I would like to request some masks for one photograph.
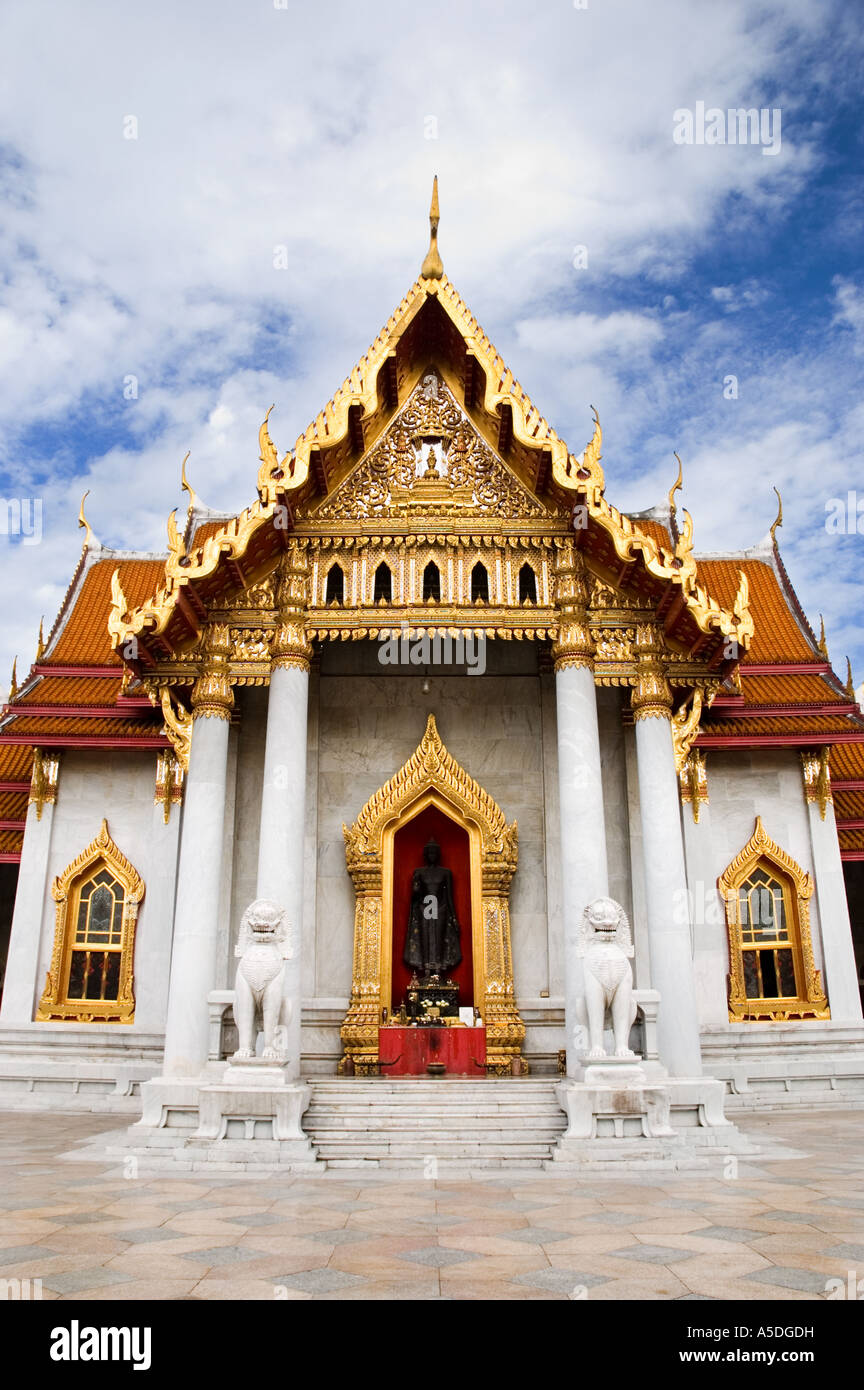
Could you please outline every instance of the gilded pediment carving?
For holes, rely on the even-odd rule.
[[[322,521],[367,521],[379,519],[494,516],[509,519],[548,518],[552,514],[513,473],[478,432],[437,372],[431,368],[422,378],[388,430],[365,459],[326,500],[308,514]]]

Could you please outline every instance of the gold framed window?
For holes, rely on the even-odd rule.
[[[717,882],[725,902],[730,955],[729,994],[730,1022],[831,1017],[819,971],[815,969],[809,918],[809,901],[812,894],[812,878],[766,834],[761,818],[757,816],[755,833]]]
[[[52,892],[56,905],[54,946],[46,983],[36,1014],[36,1021],[59,1020],[128,1023],[134,1022],[134,998],[133,985],[134,941],[138,910],[145,891],[143,881],[112,840],[104,819],[99,834],[53,883]]]

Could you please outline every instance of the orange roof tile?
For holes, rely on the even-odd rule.
[[[161,727],[161,718],[148,722],[124,718],[80,718],[72,716],[63,716],[35,719],[26,717],[26,711],[22,713],[5,732],[31,738],[34,744],[38,745],[41,738],[63,736],[97,738],[119,738],[151,737],[158,733]]]
[[[33,759],[32,748],[19,745],[0,745],[0,781],[22,781],[29,784],[31,779]]]
[[[30,705],[85,705],[113,707],[121,688],[120,672],[116,680],[105,677],[86,678],[71,676],[45,676],[36,683],[31,690],[16,700],[16,708],[23,709]]]
[[[111,603],[111,578],[116,567],[120,569],[120,581],[130,607],[134,607],[146,601],[158,588],[164,578],[164,560],[120,560],[110,557],[95,562],[88,571],[56,646],[47,660],[49,664],[107,665],[120,663],[111,648],[107,627]]]
[[[190,551],[203,544],[208,539],[226,526],[226,522],[223,518],[222,520],[203,522],[197,526],[191,541],[187,549]]]
[[[668,550],[674,550],[674,545],[670,533],[666,526],[659,521],[650,519],[636,518],[632,522],[640,531],[650,536],[659,545]]]
[[[0,820],[24,819],[26,815],[29,793],[25,788],[22,792],[14,792],[0,793]]]
[[[819,736],[831,733],[846,733],[859,731],[860,726],[846,718],[840,717],[814,715],[809,717],[789,716],[756,717],[738,720],[707,720],[701,725],[700,736],[723,735],[735,735],[744,738],[752,735],[786,733],[805,735],[813,732],[815,743]]]
[[[733,606],[740,582],[739,571],[743,570],[748,577],[750,609],[755,623],[755,632],[749,652],[744,657],[744,667],[748,661],[755,664],[775,662],[817,662],[825,659],[815,652],[793,615],[773,569],[768,562],[750,559],[702,559],[698,559],[698,580],[720,604],[728,608]]]
[[[741,669],[743,694],[748,705],[776,704],[805,704],[849,703],[848,698],[823,676],[798,674],[758,675],[749,675],[745,665]],[[757,626],[759,619],[757,613],[756,618]]]
[[[857,743],[835,745],[831,750],[830,765],[832,779],[840,780],[853,779],[864,779],[864,745]]]
[[[23,832],[19,831],[0,831],[0,855],[16,854],[20,855],[23,838]]]

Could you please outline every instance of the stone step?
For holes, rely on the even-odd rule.
[[[543,1143],[514,1142],[504,1135],[494,1141],[469,1140],[465,1138],[425,1142],[405,1140],[393,1137],[379,1139],[365,1136],[354,1141],[350,1139],[319,1142],[311,1133],[310,1137],[320,1159],[345,1158],[355,1156],[366,1158],[395,1157],[410,1158],[421,1161],[429,1157],[448,1157],[465,1160],[481,1157],[519,1157],[549,1159],[550,1145]]]
[[[319,1135],[334,1132],[419,1131],[433,1134],[456,1133],[482,1134],[491,1136],[496,1133],[535,1133],[556,1136],[565,1129],[564,1117],[553,1116],[527,1119],[521,1117],[480,1117],[471,1123],[463,1122],[460,1117],[448,1116],[435,1117],[408,1115],[399,1117],[375,1116],[311,1115],[307,1111],[303,1121],[304,1130]]]
[[[323,1102],[319,1100],[312,1102],[305,1113],[309,1116],[352,1116],[367,1117],[378,1116],[398,1118],[402,1116],[421,1115],[432,1119],[454,1117],[468,1121],[506,1117],[515,1121],[523,1119],[527,1122],[558,1118],[563,1113],[558,1105],[532,1106],[452,1106],[429,1103],[401,1104],[371,1101],[366,1103],[358,1102],[340,1104],[336,1102]]]

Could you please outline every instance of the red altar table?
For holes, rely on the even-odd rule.
[[[447,1076],[485,1076],[486,1046],[486,1027],[404,1027],[392,1026],[379,1028],[379,1063],[382,1076],[426,1075],[428,1063],[445,1064]]]

